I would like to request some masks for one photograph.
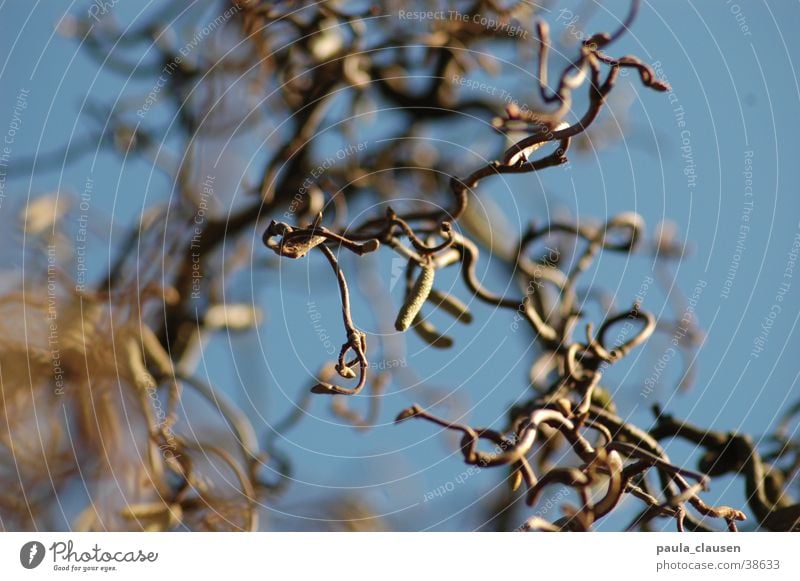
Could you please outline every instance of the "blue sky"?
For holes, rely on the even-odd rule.
[[[649,407],[657,402],[676,415],[709,427],[762,434],[771,426],[787,403],[796,400],[800,274],[790,255],[800,228],[797,186],[800,181],[800,86],[793,64],[800,52],[800,41],[792,29],[800,14],[798,2],[730,2],[647,1],[631,33],[614,46],[613,54],[637,54],[672,84],[671,94],[655,93],[626,77],[603,120],[628,127],[625,138],[572,154],[569,167],[481,185],[480,195],[506,211],[513,229],[566,207],[576,216],[603,218],[631,209],[642,214],[650,227],[665,219],[674,220],[693,253],[676,265],[673,284],[689,296],[697,288],[696,314],[706,335],[697,357],[697,381],[691,392],[676,395],[672,388],[681,365],[671,360],[652,394],[641,396],[640,386],[669,347],[662,336],[608,375],[624,413],[645,426],[650,422]],[[426,424],[391,425],[395,413],[415,400],[415,392],[394,385],[382,403],[380,426],[364,434],[341,425],[327,410],[327,400],[313,399],[309,415],[280,446],[294,460],[296,484],[273,506],[270,524],[277,528],[315,528],[313,500],[323,501],[343,492],[363,495],[398,528],[471,529],[481,524],[474,505],[489,502],[483,495],[497,485],[503,474],[483,469],[435,501],[423,502],[426,492],[455,481],[466,470],[451,440]],[[85,112],[87,102],[111,102],[127,92],[146,95],[153,79],[127,80],[100,68],[70,41],[52,32],[64,13],[85,10],[83,3],[11,1],[0,6],[0,136],[14,123],[21,125],[10,145],[11,163],[79,141],[94,127]],[[284,416],[328,354],[308,316],[308,301],[313,301],[326,331],[338,346],[341,334],[335,289],[320,259],[282,265],[251,294],[244,284],[232,289],[236,301],[253,300],[265,309],[265,324],[257,333],[213,341],[199,370],[232,395],[247,411],[260,430]],[[405,360],[423,378],[454,393],[465,419],[475,425],[499,425],[510,402],[526,395],[531,343],[527,334],[510,332],[511,315],[476,305],[476,323],[455,335],[457,343],[445,360],[410,337]],[[144,162],[101,152],[64,167],[4,183],[0,220],[9,225],[29,197],[58,190],[80,193],[91,177],[93,225],[90,275],[99,279],[109,258],[109,235],[115,242],[146,206],[169,198],[172,184]],[[627,306],[652,270],[652,260],[603,254],[594,279]],[[741,483],[717,480],[708,496],[736,506],[743,498]],[[625,2],[609,2],[596,12],[588,28],[600,30],[625,10]],[[547,17],[554,36],[569,34],[566,15],[553,8]],[[656,288],[648,293],[644,305],[655,313],[665,312],[666,293]],[[504,286],[508,273],[486,261],[486,283]],[[374,268],[385,281],[391,278],[392,259],[386,251]],[[366,332],[377,332],[368,309],[357,307],[354,312]],[[8,248],[1,252],[5,268],[19,268],[23,259]],[[678,444],[669,450],[679,459],[692,450]],[[445,279],[462,298],[469,298],[456,280]],[[444,128],[441,139],[459,138]],[[626,519],[605,523],[611,529]],[[192,15],[181,24],[191,29]],[[392,293],[397,306],[401,291]]]

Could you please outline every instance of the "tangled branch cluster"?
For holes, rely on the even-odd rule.
[[[633,495],[646,505],[628,528],[643,527],[659,515],[675,518],[678,530],[708,530],[703,518],[722,518],[730,530],[747,517],[741,511],[725,506],[708,506],[698,494],[708,488],[709,477],[673,464],[657,439],[681,434],[664,428],[670,423],[659,413],[659,425],[651,434],[624,421],[616,414],[607,390],[600,388],[604,367],[619,361],[654,334],[656,318],[636,304],[630,310],[610,315],[595,333],[590,323],[584,326],[584,340],[572,337],[581,320],[576,284],[601,251],[629,253],[636,249],[643,230],[643,219],[632,213],[616,216],[599,228],[559,221],[532,228],[519,239],[514,267],[523,289],[530,289],[523,298],[502,297],[485,288],[475,274],[479,246],[452,228],[467,210],[469,196],[484,178],[505,174],[534,172],[566,163],[572,138],[587,131],[601,111],[623,68],[636,69],[644,86],[661,92],[669,89],[648,66],[634,56],[613,57],[603,52],[632,25],[638,6],[636,0],[618,31],[593,35],[582,43],[579,56],[563,70],[552,93],[548,87],[549,31],[544,21],[537,22],[539,60],[538,89],[543,102],[555,108],[531,113],[509,105],[505,116],[495,120],[495,127],[504,132],[524,132],[528,135],[507,148],[502,156],[462,178],[451,178],[452,206],[446,210],[397,214],[390,208],[385,215],[339,235],[321,226],[322,215],[305,229],[273,221],[265,233],[265,244],[282,257],[297,259],[318,247],[332,265],[339,283],[346,336],[335,370],[342,379],[360,378],[352,389],[321,381],[312,389],[316,393],[355,395],[367,384],[366,336],[353,325],[346,280],[329,245],[360,254],[378,249],[381,243],[408,260],[406,297],[394,325],[399,332],[412,328],[432,347],[447,348],[453,344],[419,315],[428,300],[458,318],[470,315],[462,303],[434,287],[437,270],[459,268],[465,284],[475,298],[493,306],[520,312],[538,340],[542,354],[533,369],[546,368],[551,381],[540,396],[511,411],[508,430],[476,428],[438,418],[416,404],[400,413],[396,421],[418,418],[463,434],[460,447],[466,464],[509,467],[512,492],[525,483],[527,505],[534,505],[547,485],[559,484],[576,489],[583,505],[565,508],[566,516],[553,523],[534,516],[524,527],[536,530],[590,530],[593,524],[617,507],[625,495]],[[528,258],[529,250],[539,239],[554,235],[584,243],[585,248],[571,270],[564,272],[559,265]],[[754,494],[760,524],[772,530],[791,530],[798,525],[798,505],[775,504],[762,494]],[[544,439],[538,465],[544,467],[563,441],[580,460],[579,466],[547,467],[539,477],[531,464],[538,439]],[[621,344],[612,344],[610,329],[627,319],[640,323],[640,330]],[[586,87],[589,105],[580,116],[573,113],[573,92]],[[714,475],[736,470],[733,466],[720,467],[722,452],[713,447],[709,453]],[[722,465],[751,464],[752,445]],[[477,447],[482,439],[503,449],[498,453],[481,452]],[[541,280],[556,288],[557,300],[549,304]],[[645,476],[654,470],[661,481],[657,491]],[[537,154],[541,146],[556,144],[551,154]],[[605,493],[597,500],[594,490],[603,483]],[[701,445],[705,436],[692,440]],[[741,441],[733,436],[724,443]],[[686,509],[688,504],[700,517]]]
[[[657,411],[655,428],[633,426],[617,412],[613,390],[603,385],[604,373],[659,331],[671,333],[678,322],[659,321],[638,302],[620,311],[598,288],[583,289],[578,283],[602,252],[629,255],[649,248],[663,264],[682,255],[667,227],[653,245],[645,243],[643,218],[626,212],[599,223],[561,219],[531,225],[508,251],[498,247],[491,224],[471,207],[482,181],[510,174],[530,174],[565,164],[575,138],[588,136],[625,69],[635,72],[644,86],[662,93],[669,88],[636,56],[611,57],[612,46],[633,24],[640,4],[635,0],[616,31],[594,35],[581,42],[577,55],[550,84],[551,37],[545,21],[536,21],[535,36],[537,110],[458,95],[453,79],[477,70],[494,70],[496,62],[474,46],[486,40],[518,49],[525,41],[481,22],[534,21],[528,4],[476,0],[457,6],[464,18],[438,21],[419,34],[390,19],[375,18],[381,11],[332,2],[308,3],[231,0],[222,4],[236,33],[226,46],[186,60],[179,44],[169,42],[161,26],[177,9],[171,5],[147,24],[125,31],[111,19],[96,28],[88,19],[72,21],[70,33],[84,38],[90,52],[124,75],[150,75],[170,69],[162,94],[188,139],[176,165],[165,161],[159,147],[165,136],[158,124],[134,119],[135,107],[93,108],[104,128],[88,143],[144,155],[174,179],[178,203],[157,208],[142,219],[96,292],[62,297],[74,319],[61,317],[63,328],[91,328],[95,342],[63,351],[78,423],[98,429],[82,431],[91,460],[74,461],[55,427],[44,460],[63,488],[90,463],[98,475],[143,466],[105,507],[94,503],[79,519],[83,528],[210,528],[255,529],[260,504],[284,488],[292,465],[268,436],[263,444],[245,414],[213,387],[186,370],[206,335],[257,325],[258,317],[225,302],[224,272],[247,265],[247,234],[263,234],[263,244],[281,259],[299,260],[321,253],[333,272],[340,294],[344,338],[336,361],[323,367],[310,392],[332,398],[331,412],[364,429],[376,421],[378,397],[365,415],[350,409],[345,400],[369,387],[376,395],[386,388],[387,375],[371,377],[368,334],[359,328],[351,310],[351,285],[339,254],[346,251],[362,261],[385,248],[406,261],[404,303],[387,318],[386,296],[374,288],[363,289],[384,329],[415,333],[434,349],[449,349],[455,342],[426,319],[424,309],[432,307],[467,325],[475,318],[467,304],[436,286],[444,271],[456,271],[473,297],[527,324],[540,352],[530,368],[534,395],[510,409],[505,427],[478,428],[438,417],[416,404],[398,414],[397,421],[422,420],[461,434],[460,451],[467,465],[506,468],[513,496],[524,488],[524,502],[534,506],[547,486],[558,484],[573,489],[579,502],[553,522],[532,516],[522,529],[587,531],[631,496],[643,504],[629,528],[647,529],[659,517],[673,518],[679,530],[710,530],[709,519],[721,519],[731,531],[746,517],[740,509],[709,505],[700,497],[715,476],[744,475],[750,508],[759,525],[772,531],[800,528],[800,506],[786,490],[800,466],[800,445],[781,427],[773,438],[778,450],[763,456],[747,436],[703,431]],[[200,187],[193,163],[197,139],[212,139],[232,125],[245,129],[282,118],[268,140],[272,150],[228,213],[210,215],[188,249],[186,230],[195,224]],[[311,185],[306,178],[319,165],[312,139],[324,128],[351,142],[362,110],[379,101],[402,117],[397,134],[331,168]],[[467,113],[487,122],[486,139],[510,140],[494,161],[466,171],[424,142],[425,130],[441,121],[454,122]],[[182,389],[193,390],[213,405],[234,437],[224,446],[180,431]],[[476,272],[482,246],[512,272],[522,296],[507,296],[487,288]],[[4,511],[20,514],[19,526],[35,525],[34,504],[45,503],[46,491],[18,472],[21,490],[38,491],[23,507],[14,493],[0,497]],[[110,416],[126,405],[138,411],[128,448],[106,446],[115,419],[92,425],[102,409]],[[671,461],[660,442],[668,437],[687,440],[706,450],[695,472]],[[259,101],[252,111],[214,107],[226,81],[248,80],[251,92],[234,98]],[[151,67],[123,60],[111,49],[122,46],[149,46],[158,54]],[[381,202],[386,209],[352,227],[349,212],[364,199]],[[604,306],[605,320],[595,329],[581,310],[592,299]],[[310,399],[305,396],[295,412],[271,429],[280,435],[296,425]],[[10,385],[9,363],[19,349],[3,346],[0,362],[5,386]],[[24,407],[26,393],[2,399],[6,415]],[[123,389],[117,389],[120,354],[103,337],[125,347]],[[693,322],[680,347],[690,352],[700,335]],[[149,240],[168,241],[156,256],[139,255]],[[397,200],[397,191],[424,191],[424,202]],[[546,241],[564,250],[537,256],[537,245]],[[43,350],[37,376],[50,374]],[[576,261],[565,263],[568,248],[579,248]],[[5,450],[15,458],[14,443],[2,436]],[[45,318],[45,304],[27,304]],[[398,339],[383,336],[384,353]],[[192,273],[206,273],[198,290]],[[331,110],[345,101],[348,114]]]

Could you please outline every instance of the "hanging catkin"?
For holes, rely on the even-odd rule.
[[[433,285],[435,269],[429,265],[424,265],[419,276],[415,282],[399,312],[395,324],[396,331],[404,332],[409,328],[425,302],[429,295]]]

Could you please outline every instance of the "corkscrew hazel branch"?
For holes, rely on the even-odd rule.
[[[560,240],[588,243],[572,270],[562,273],[559,263],[545,269],[521,255],[516,261],[496,255],[526,283],[542,279],[557,292],[532,292],[519,299],[489,292],[476,277],[477,246],[464,235],[458,238],[449,226],[465,215],[469,199],[483,179],[506,174],[523,174],[566,163],[571,138],[585,131],[598,116],[621,68],[636,71],[645,86],[662,91],[668,88],[648,66],[634,56],[612,57],[604,51],[629,28],[640,6],[635,0],[617,31],[591,36],[557,79],[552,91],[547,85],[551,45],[546,24],[538,23],[539,74],[538,91],[550,111],[531,111],[510,105],[497,128],[507,133],[520,129],[528,136],[465,177],[453,177],[449,184],[452,207],[373,218],[364,227],[348,232],[345,189],[330,200],[336,207],[336,220],[325,229],[318,214],[326,201],[319,188],[312,187],[296,209],[293,197],[315,165],[310,144],[342,87],[363,98],[372,84],[393,106],[409,110],[415,126],[421,121],[452,118],[474,108],[491,118],[500,107],[477,99],[451,108],[446,96],[452,69],[463,72],[468,45],[465,32],[479,41],[499,36],[483,34],[479,28],[447,23],[421,47],[434,64],[426,89],[418,94],[389,80],[395,74],[411,71],[419,47],[414,39],[414,56],[403,52],[403,32],[386,40],[389,65],[363,54],[367,11],[349,15],[324,2],[307,14],[258,1],[238,4],[248,42],[258,43],[265,61],[278,72],[291,71],[281,82],[286,108],[278,113],[296,124],[294,134],[278,146],[252,190],[258,201],[222,219],[212,219],[204,229],[201,255],[205,257],[263,217],[289,203],[299,223],[315,220],[306,228],[275,222],[266,229],[265,245],[282,257],[300,259],[317,247],[333,267],[339,284],[347,339],[336,362],[331,362],[316,390],[326,393],[357,393],[328,383],[335,375],[354,380],[358,366],[365,381],[366,337],[352,324],[347,284],[333,252],[342,247],[358,255],[377,250],[379,241],[409,261],[410,273],[423,264],[437,269],[457,267],[477,300],[506,309],[522,310],[550,363],[533,399],[511,411],[506,431],[472,428],[438,421],[450,429],[461,429],[465,462],[509,460],[512,488],[537,485],[528,457],[566,444],[576,452],[581,465],[542,470],[542,480],[571,482],[584,506],[568,507],[557,525],[532,520],[530,525],[550,530],[587,530],[627,492],[645,502],[647,517],[671,516],[680,530],[703,528],[693,513],[726,519],[731,527],[738,514],[725,507],[708,507],[699,497],[699,486],[685,481],[692,476],[670,463],[655,438],[616,416],[612,398],[602,396],[600,362],[616,362],[649,336],[651,323],[648,313],[633,316],[644,328],[621,347],[605,342],[610,328],[629,314],[609,315],[597,334],[586,324],[586,341],[572,341],[572,331],[582,315],[576,306],[582,298],[576,282],[602,251],[634,252],[640,229],[636,220],[608,221],[603,227],[575,225],[552,229]],[[701,469],[708,468],[712,477],[725,473],[759,472],[746,458],[755,447],[744,439],[705,432]],[[780,501],[788,473],[760,459],[763,474],[749,477],[764,490],[757,500],[769,517],[768,527],[792,527],[797,505]],[[173,340],[196,323],[185,304],[194,254],[185,254],[176,287],[180,301],[170,307],[160,339],[177,361],[184,347]],[[188,499],[189,483],[202,489],[203,482],[188,454],[168,465],[186,480],[175,494],[165,494],[169,506],[188,515],[198,511],[204,500]],[[170,383],[167,419],[161,429],[152,429],[150,437],[161,440],[175,421],[180,381],[170,377],[168,365],[145,353],[160,371],[154,375]],[[345,31],[344,43],[332,59],[320,59],[313,40],[334,21]],[[82,27],[93,55],[104,58],[117,35],[115,28]],[[125,344],[142,393],[153,386],[151,371],[142,359],[142,347],[134,341]],[[472,317],[464,306],[441,297],[431,285],[426,300],[464,322]],[[349,176],[364,183],[384,169],[354,156],[348,160]],[[438,346],[446,346],[449,338],[441,336],[418,309],[411,325]],[[194,135],[198,116],[183,105],[180,88],[173,86],[186,135]],[[297,38],[275,51],[269,50],[276,18]],[[392,195],[393,187],[355,186],[349,178],[347,194]],[[119,261],[102,287],[124,287],[125,261]],[[176,72],[176,85],[205,75],[202,63]],[[374,155],[383,158],[387,169],[407,169],[391,147]],[[133,30],[137,42],[150,42],[162,28],[158,17],[147,30]],[[574,91],[587,86],[589,101],[585,111],[573,111]],[[539,422],[537,434],[530,421],[553,411],[572,424]],[[345,398],[330,399],[334,412],[357,423],[355,412],[341,406]],[[661,499],[643,476],[655,471],[661,479]],[[166,516],[161,506],[131,512],[156,519]],[[499,8],[490,0],[471,4],[470,14]],[[604,496],[595,503],[588,488],[602,483],[609,482]],[[140,141],[158,142],[157,133],[142,129],[136,136]],[[498,445],[501,451],[490,455],[477,449],[478,442]],[[192,194],[184,171],[178,179],[183,195]],[[114,115],[114,136],[130,133]],[[157,51],[166,63],[173,53],[160,43]],[[526,452],[516,436],[535,440]],[[226,73],[243,70],[249,61],[225,68]],[[144,410],[149,428],[154,428],[152,410]],[[115,60],[126,71],[137,67]],[[432,193],[427,185],[419,190],[426,197]],[[220,409],[223,415],[236,416],[234,411]],[[307,71],[303,58],[314,65]]]
[[[348,388],[322,381],[315,385],[312,389],[312,393],[331,394],[354,395],[361,391],[366,384],[368,363],[366,352],[367,347],[365,334],[356,328],[352,320],[349,291],[346,279],[333,252],[325,246],[319,246],[336,274],[340,292],[343,322],[347,335],[347,342],[342,345],[336,368],[337,373],[344,378],[349,379],[356,376],[351,367],[357,363],[359,367],[359,380],[355,388]],[[346,355],[352,350],[355,355],[352,361],[346,361]]]
[[[705,430],[677,420],[672,416],[661,413],[659,407],[653,407],[656,418],[656,424],[651,432],[656,439],[680,438],[691,442],[705,449],[706,453],[700,459],[700,468],[715,477],[730,473],[743,476],[745,481],[745,490],[750,507],[761,525],[769,530],[778,531],[800,530],[800,504],[785,493],[773,494],[769,484],[772,467],[765,465],[758,450],[749,437],[734,433],[727,434],[710,430]],[[740,512],[733,509],[729,509],[723,512],[725,517],[736,520]],[[702,505],[697,505],[698,510],[709,512],[713,515],[718,513]]]
[[[683,508],[686,502],[706,516],[724,518],[731,524],[739,515],[723,507],[707,507],[683,476],[704,480],[704,476],[673,465],[655,438],[616,416],[612,400],[602,403],[600,363],[616,363],[651,336],[656,319],[637,304],[631,311],[611,316],[602,323],[596,336],[591,325],[586,325],[586,343],[572,341],[572,331],[582,314],[577,310],[576,282],[603,250],[630,253],[635,250],[643,230],[643,219],[633,212],[616,216],[600,227],[556,223],[543,230],[533,228],[521,239],[516,264],[522,274],[534,279],[542,273],[560,292],[557,315],[550,314],[540,292],[533,292],[518,300],[489,292],[476,277],[477,245],[449,226],[461,217],[468,206],[468,194],[485,178],[496,175],[532,172],[564,163],[572,138],[586,131],[600,113],[623,68],[637,69],[643,85],[661,91],[668,89],[643,62],[632,56],[615,58],[601,52],[627,30],[640,6],[633,0],[628,16],[614,33],[595,35],[582,44],[579,55],[563,70],[554,93],[546,87],[550,38],[546,24],[539,23],[539,92],[546,104],[558,104],[555,112],[538,114],[507,107],[507,118],[497,125],[502,131],[521,126],[529,135],[507,148],[501,156],[463,178],[453,177],[449,185],[455,201],[449,210],[413,211],[400,216],[390,209],[383,218],[370,219],[345,237],[320,227],[318,222],[310,229],[273,228],[273,233],[284,235],[280,244],[267,245],[283,255],[298,258],[317,246],[332,260],[328,244],[338,243],[359,254],[374,248],[358,244],[364,240],[379,240],[409,261],[408,276],[421,269],[416,281],[409,278],[408,293],[394,324],[402,332],[413,326],[431,345],[443,347],[452,343],[422,317],[421,310],[428,299],[457,317],[466,317],[464,308],[439,296],[433,286],[434,270],[459,263],[464,283],[478,300],[503,308],[523,311],[542,346],[553,358],[551,387],[542,397],[511,413],[510,424],[514,439],[498,431],[474,428],[441,420],[415,405],[398,416],[398,422],[415,416],[462,433],[461,449],[465,462],[485,466],[509,466],[513,490],[526,481],[530,498],[535,498],[536,476],[528,463],[539,432],[549,437],[547,447],[565,441],[584,464],[545,472],[539,490],[547,481],[571,482],[583,499],[583,507],[567,509],[555,528],[585,530],[616,506],[624,494],[630,492],[650,504],[648,514],[674,516],[679,527],[701,527]],[[543,235],[555,232],[588,243],[571,271],[563,273],[556,264],[549,271],[529,262],[524,254],[526,246]],[[348,341],[343,347],[336,370],[343,377],[354,377],[353,366],[362,365],[362,377],[356,390],[316,386],[317,391],[355,394],[364,383],[365,344],[345,315]],[[607,344],[608,330],[628,317],[642,323],[640,331],[619,346]],[[574,122],[564,121],[572,108],[572,94],[584,84],[588,90],[588,106]],[[659,474],[666,503],[651,494],[643,475],[652,469]],[[609,479],[606,494],[593,504],[589,488],[601,475]],[[341,283],[343,311],[349,312],[346,284],[339,268],[331,262]],[[477,449],[480,439],[501,445],[501,450],[491,454]],[[533,155],[547,143],[555,147],[550,153],[534,160]],[[583,433],[588,429],[600,435],[594,442]],[[622,456],[635,462],[625,467]],[[434,241],[438,226],[441,243]],[[410,247],[401,242],[402,236],[408,239]],[[347,361],[350,349],[356,357]]]
[[[263,237],[264,244],[278,255],[294,259],[302,258],[312,249],[326,242],[334,242],[360,256],[364,254],[378,250],[380,244],[379,240],[373,238],[361,243],[349,239],[325,228],[320,225],[321,213],[310,228],[297,228],[273,220],[265,231]],[[277,236],[281,236],[281,240],[277,242],[272,239]]]

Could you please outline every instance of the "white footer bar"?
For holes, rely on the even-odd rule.
[[[428,580],[440,575],[445,579],[496,579],[500,577],[550,579],[726,579],[759,580],[800,579],[800,535],[777,533],[700,534],[638,533],[559,534],[543,533],[182,533],[160,534],[128,533],[0,533],[0,569],[3,579],[87,578],[117,580],[170,579],[169,575],[199,575],[198,579],[285,579],[308,579],[360,581]]]

